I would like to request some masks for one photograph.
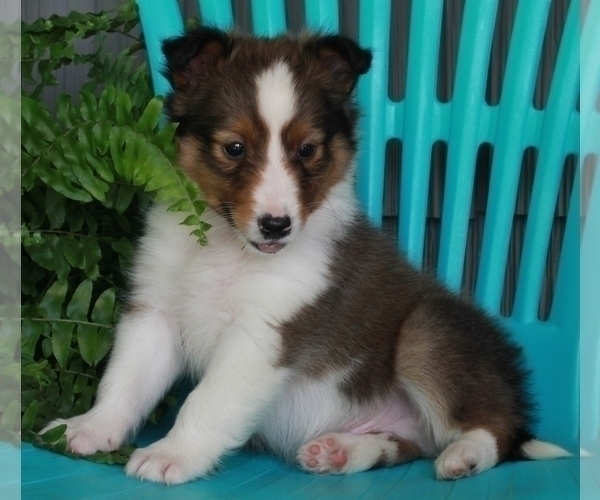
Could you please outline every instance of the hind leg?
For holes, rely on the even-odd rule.
[[[520,352],[496,326],[479,311],[457,301],[440,299],[420,306],[407,318],[400,333],[396,362],[400,383],[419,412],[431,440],[431,453],[439,455],[435,463],[435,471],[438,479],[454,479],[479,473],[492,467],[515,452],[528,434],[529,406],[524,388],[524,372],[521,365],[522,359]]]
[[[451,479],[455,479],[480,473],[495,466],[498,461],[498,456],[497,441],[493,434],[484,429],[480,428],[462,433],[457,441],[450,444],[439,456],[435,462],[435,470],[437,479],[444,480]]]
[[[330,433],[308,442],[299,450],[298,459],[300,466],[307,471],[317,473],[342,474],[362,471],[381,466],[388,466],[413,460],[425,455],[418,445],[413,442],[399,438],[389,433],[358,434],[342,433]]]

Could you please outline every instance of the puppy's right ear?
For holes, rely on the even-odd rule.
[[[221,64],[227,60],[231,54],[234,43],[232,37],[223,31],[211,28],[199,28],[184,36],[168,39],[163,42],[162,49],[166,59],[166,68],[164,74],[174,88],[181,90],[195,86],[207,76],[218,70]]]

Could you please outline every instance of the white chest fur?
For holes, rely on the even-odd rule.
[[[181,337],[183,359],[191,373],[198,375],[202,373],[223,338],[239,335],[247,335],[275,358],[279,350],[279,338],[273,327],[290,319],[299,308],[315,300],[327,285],[327,272],[333,245],[332,235],[342,229],[336,219],[327,213],[314,215],[304,229],[303,236],[276,255],[260,255],[244,247],[245,243],[223,219],[212,212],[206,214],[213,227],[209,233],[209,244],[202,248],[189,233],[189,228],[179,225],[182,215],[166,212],[162,206],[156,206],[149,215],[146,235],[142,242],[133,276],[133,303],[159,310],[175,321],[177,332]]]

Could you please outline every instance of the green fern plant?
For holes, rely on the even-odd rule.
[[[0,138],[0,223],[0,413],[0,442],[18,443],[20,434],[20,395],[20,374],[19,351],[20,328],[18,300],[18,285],[20,273],[20,236],[19,185],[20,163],[19,159],[20,139],[20,95],[17,72],[20,42],[20,27],[18,23],[10,23],[0,22]]]
[[[54,16],[22,26],[23,77],[31,90],[22,95],[22,345],[22,439],[66,453],[64,425],[39,436],[36,432],[52,418],[79,415],[90,408],[97,388],[99,373],[112,344],[113,326],[121,308],[119,291],[124,288],[123,272],[129,265],[133,250],[133,239],[139,235],[140,215],[152,201],[167,203],[171,211],[182,212],[182,220],[201,244],[205,244],[208,226],[199,219],[206,205],[199,197],[199,190],[176,165],[175,124],[159,127],[163,109],[162,99],[152,97],[146,67],[138,63],[134,53],[144,46],[139,40],[115,59],[102,53],[102,47],[92,54],[78,54],[76,40],[119,30],[133,38],[130,31],[138,23],[133,0],[112,13],[81,14],[73,12],[65,17]],[[92,64],[87,80],[79,94],[79,103],[75,104],[70,95],[60,95],[53,111],[41,100],[44,88],[57,83],[53,72],[64,64]],[[92,460],[111,463],[125,461],[132,448],[126,448],[113,453],[93,455]]]

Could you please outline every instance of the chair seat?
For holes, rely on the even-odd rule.
[[[541,500],[566,500],[579,498],[579,461],[577,457],[550,461],[527,461],[504,463],[491,470],[476,476],[455,481],[436,481],[431,460],[421,460],[390,468],[377,469],[345,476],[315,476],[287,466],[274,457],[242,451],[225,459],[219,472],[208,479],[171,487],[125,476],[122,466],[97,464],[64,456],[24,443],[22,449],[22,500],[139,499],[175,500],[195,499],[245,499],[249,500],[286,499],[352,499],[453,500],[506,499]],[[146,428],[137,443],[144,445],[156,439],[157,429]]]

